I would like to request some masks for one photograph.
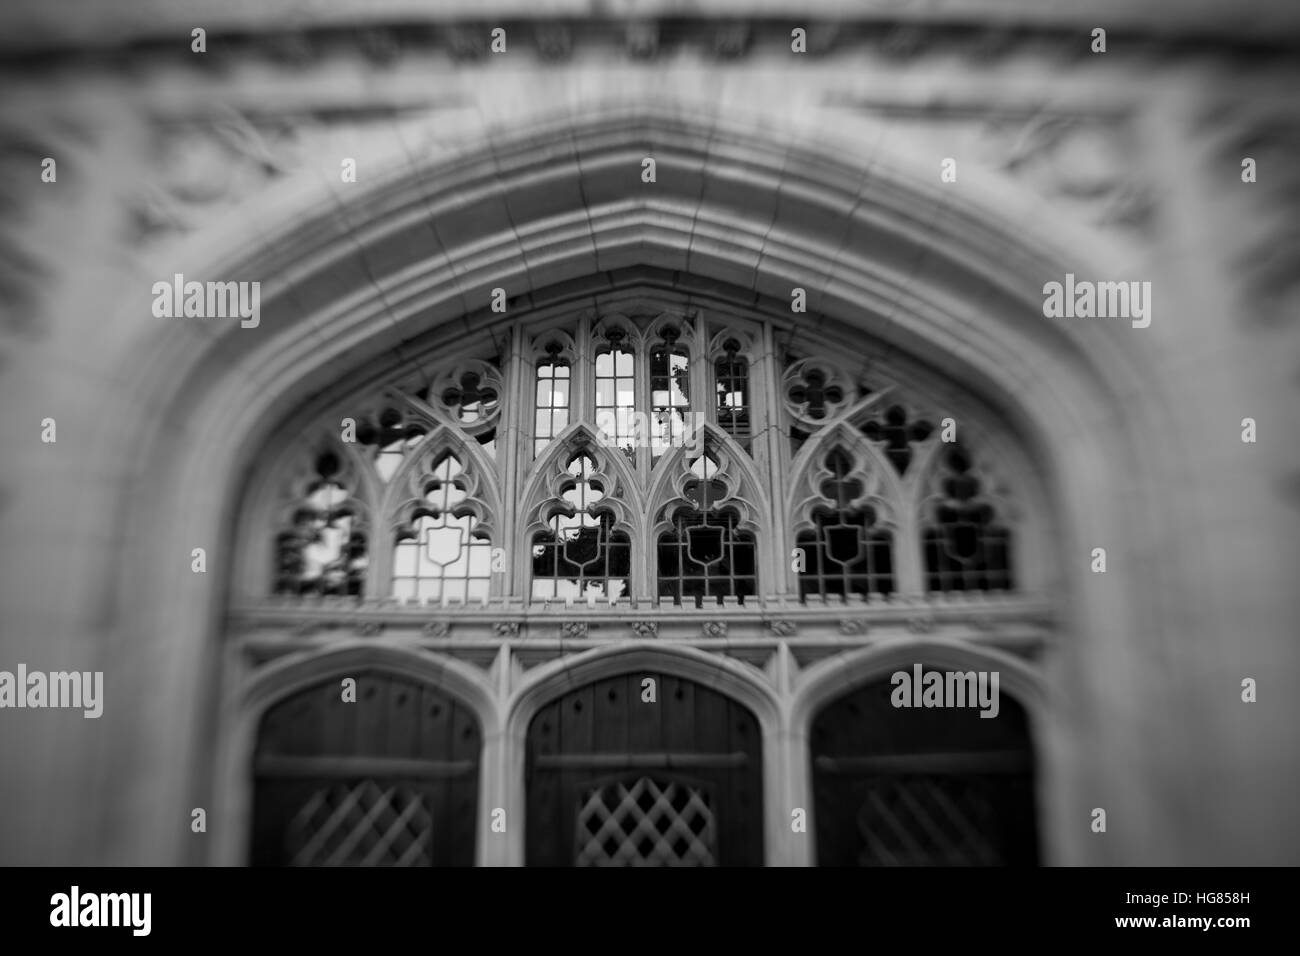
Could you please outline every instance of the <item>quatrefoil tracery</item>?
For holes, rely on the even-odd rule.
[[[851,377],[843,370],[821,359],[801,359],[790,364],[783,373],[782,388],[786,409],[796,421],[806,428],[819,428],[842,413],[855,400],[856,390]]]
[[[500,370],[491,362],[478,359],[462,359],[446,367],[434,377],[427,389],[427,402],[430,409],[442,421],[455,425],[462,431],[475,437],[482,443],[490,439],[500,421],[505,386]]]

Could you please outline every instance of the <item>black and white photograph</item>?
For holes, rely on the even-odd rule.
[[[163,891],[170,874],[276,868],[427,867],[996,868],[1023,887],[1062,869],[1165,868],[1077,903],[1115,938],[1162,924],[1240,941],[1252,925],[1248,883],[1182,868],[1279,868],[1300,864],[1300,3],[1278,0],[8,0],[0,14],[0,868],[58,868],[55,897],[20,922],[148,936],[151,899],[103,876],[132,871]]]

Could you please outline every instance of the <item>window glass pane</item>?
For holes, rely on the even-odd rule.
[[[567,423],[567,415],[569,403],[569,369],[562,360],[553,358],[540,361],[536,371],[536,379],[534,447],[535,454],[540,453]],[[558,345],[549,346],[552,356],[560,350]]]
[[[873,528],[877,517],[871,507],[854,507],[852,503],[862,495],[863,483],[853,475],[852,458],[838,447],[827,456],[825,464],[832,474],[822,483],[821,492],[828,502],[813,512],[816,531],[801,533],[796,544],[803,551],[804,568],[800,573],[800,594],[845,595],[850,594],[891,593],[893,589],[892,536],[888,531]]]

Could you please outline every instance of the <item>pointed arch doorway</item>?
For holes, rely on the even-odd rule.
[[[1034,865],[1039,862],[1035,787],[1035,758],[1026,711],[1014,698],[1000,694],[998,716],[986,720],[974,709],[943,708],[919,710],[896,708],[890,700],[895,687],[888,678],[865,682],[825,705],[814,718],[810,736],[818,864],[825,866],[975,866]]]
[[[476,818],[482,729],[471,708],[436,686],[391,671],[365,669],[321,681],[286,696],[267,709],[259,724],[253,762],[253,810],[249,858],[251,865],[324,866],[469,866],[475,860],[475,831],[465,823]]]
[[[526,790],[528,804],[526,863],[544,866],[754,866],[764,864],[762,734],[753,712],[714,689],[680,676],[640,670],[603,678],[569,691],[543,706],[530,722],[527,737]]]

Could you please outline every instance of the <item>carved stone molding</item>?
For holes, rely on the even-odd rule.
[[[1087,220],[1100,227],[1113,227],[1142,232],[1153,226],[1157,210],[1151,185],[1142,178],[1133,134],[1124,119],[1041,112],[1023,116],[993,116],[987,120],[980,139],[985,159],[1002,172],[1022,181],[1046,197],[1077,208]]]
[[[625,41],[627,52],[635,59],[648,59],[653,57],[657,54],[659,45],[659,29],[658,22],[644,20],[628,22],[625,31]]]
[[[717,56],[724,59],[740,57],[748,51],[751,35],[751,28],[747,22],[732,22],[721,25],[714,36],[714,51]]]
[[[974,27],[969,16],[928,9],[935,5],[907,0],[866,5],[861,12],[818,17],[812,9],[797,17],[736,18],[734,10],[709,12],[707,6],[684,17],[664,8],[662,17],[644,5],[622,16],[610,9],[585,17],[539,4],[535,13],[522,6],[512,17],[471,22],[445,4],[390,4],[387,13],[361,0],[365,15],[332,10],[328,18],[299,10],[291,20],[252,13],[223,12],[221,25],[208,24],[209,51],[194,65],[217,72],[248,56],[299,72],[333,56],[353,58],[358,53],[374,64],[388,64],[406,52],[443,51],[459,62],[488,59],[493,29],[506,29],[510,54],[519,51],[552,59],[619,46],[633,58],[652,58],[666,48],[710,51],[722,60],[743,57],[755,49],[789,48],[792,26],[807,30],[807,53],[814,56],[851,49],[866,50],[887,61],[908,63],[921,57],[958,57],[979,65],[1001,55],[1034,54],[1053,64],[1089,56],[1091,23],[1059,5],[1025,2],[1034,12],[1011,10],[988,28]],[[1282,23],[1265,35],[1257,28],[1264,19],[1276,23],[1282,12],[1275,3],[1266,17],[1225,10],[1197,27],[1185,18],[1170,19],[1159,5],[1125,4],[1103,17],[1113,39],[1105,59],[1136,59],[1147,64],[1172,56],[1205,57],[1207,28],[1214,33],[1217,56],[1238,58],[1244,66],[1285,62],[1295,43]],[[18,28],[0,13],[0,69],[7,57],[22,63],[21,54],[40,54],[39,62],[57,65],[92,48],[109,62],[128,69],[153,56],[161,62],[176,55],[175,35],[187,34],[192,24],[182,10],[171,14],[166,8],[183,4],[159,4],[157,15],[124,23],[107,5],[98,26],[88,11],[78,13],[76,33],[62,34],[53,20],[37,33]],[[118,42],[111,49],[83,38],[111,34]],[[1300,26],[1294,13],[1290,25]]]
[[[919,614],[911,617],[907,620],[906,625],[910,632],[916,634],[926,634],[931,633],[934,629],[936,624],[935,619],[932,615]]]
[[[572,52],[572,32],[567,25],[559,24],[539,24],[534,32],[539,54],[545,59],[551,61],[567,60]]]
[[[456,26],[448,29],[445,35],[448,48],[453,58],[460,60],[473,60],[481,58],[487,54],[490,33],[487,28],[476,26]]]
[[[130,202],[134,239],[149,242],[177,232],[190,232],[203,226],[214,215],[263,190],[301,164],[303,126],[290,120],[256,121],[233,110],[223,110],[213,115],[181,122],[161,121],[153,130],[155,144],[149,155],[156,157],[156,165]]]
[[[1228,131],[1221,135],[1210,176],[1216,181],[1228,184],[1223,189],[1233,208],[1233,223],[1239,226],[1228,264],[1239,278],[1241,293],[1248,305],[1247,314],[1261,325],[1280,326],[1293,321],[1294,309],[1286,307],[1300,290],[1300,229],[1295,211],[1300,203],[1300,173],[1294,158],[1300,148],[1300,125],[1293,116],[1261,111],[1247,117],[1219,116],[1219,121]],[[1248,157],[1256,161],[1256,178],[1254,183],[1241,182],[1241,161]]]

